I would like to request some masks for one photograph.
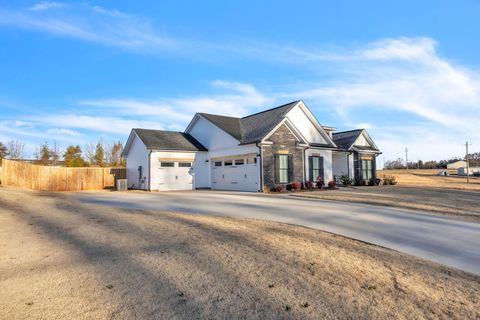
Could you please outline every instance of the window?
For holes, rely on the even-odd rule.
[[[214,166],[215,164],[215,168],[216,167],[222,166],[222,161],[215,161]]]
[[[228,160],[224,161],[224,166],[232,166],[233,162],[232,160]]]
[[[310,176],[310,180],[312,181],[316,181],[319,176],[323,179],[324,179],[323,157],[317,156],[310,156],[309,158]]]
[[[244,159],[236,159],[235,161],[235,165],[243,165],[244,163]]]
[[[181,167],[192,167],[192,163],[190,162],[179,162],[178,166]]]
[[[370,180],[373,176],[373,165],[372,160],[361,160],[362,178],[364,180]]]
[[[174,162],[163,162],[162,160],[161,165],[161,167],[174,167]]]
[[[276,176],[276,183],[288,183],[289,181],[289,155],[281,154],[275,156]]]
[[[247,160],[247,164],[256,164],[257,160],[256,158],[248,158]]]

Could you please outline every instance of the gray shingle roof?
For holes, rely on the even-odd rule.
[[[343,149],[348,150],[352,145],[364,129],[355,129],[357,130],[352,130],[348,131],[340,132],[333,133],[333,140],[337,146],[341,149]]]
[[[208,151],[205,147],[189,134],[180,132],[159,130],[145,129],[140,129],[136,128],[132,130],[139,136],[139,137],[146,146],[147,148],[159,150],[168,150],[191,151]]]
[[[290,103],[267,110],[241,118],[230,117],[203,113],[198,113],[202,116],[238,140],[243,144],[255,143],[260,141],[277,125],[281,122],[284,117],[299,101],[295,101]]]
[[[365,130],[363,129],[357,129],[353,130],[333,133],[333,140],[337,145],[340,149],[347,150],[352,146],[359,136]],[[370,150],[379,151],[376,148],[368,146],[369,147],[363,146],[355,146],[356,149],[366,150]]]

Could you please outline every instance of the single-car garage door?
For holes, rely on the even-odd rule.
[[[256,157],[250,157],[242,158],[212,159],[212,189],[221,190],[252,191],[259,191],[259,185],[258,181],[259,171]]]
[[[156,182],[158,190],[162,191],[171,190],[193,190],[193,168],[192,170],[193,161],[182,161],[164,160],[160,160],[159,167],[156,173]]]

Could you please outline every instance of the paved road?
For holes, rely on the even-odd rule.
[[[150,193],[144,192],[72,193],[72,196],[84,202],[127,208],[182,212],[196,214],[228,216],[242,218],[252,218],[285,222],[327,231],[390,248],[478,274],[480,274],[480,223],[460,221],[447,217],[433,215],[416,211],[391,208],[361,204],[298,198],[286,195],[271,195],[235,192],[191,191],[181,192]]]

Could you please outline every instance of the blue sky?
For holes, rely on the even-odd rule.
[[[480,120],[480,1],[400,1],[393,5],[390,1],[146,1],[74,1],[70,2],[0,1],[0,142],[16,139],[26,143],[27,154],[32,155],[39,143],[56,141],[63,148],[70,144],[84,144],[94,141],[125,140],[132,126],[182,131],[196,111],[241,116],[295,100],[303,99],[322,124],[344,130],[365,127],[384,153],[380,161],[402,157],[406,146],[412,160],[440,159],[463,155],[463,141],[470,140],[474,152],[480,150],[480,139],[477,128]]]

